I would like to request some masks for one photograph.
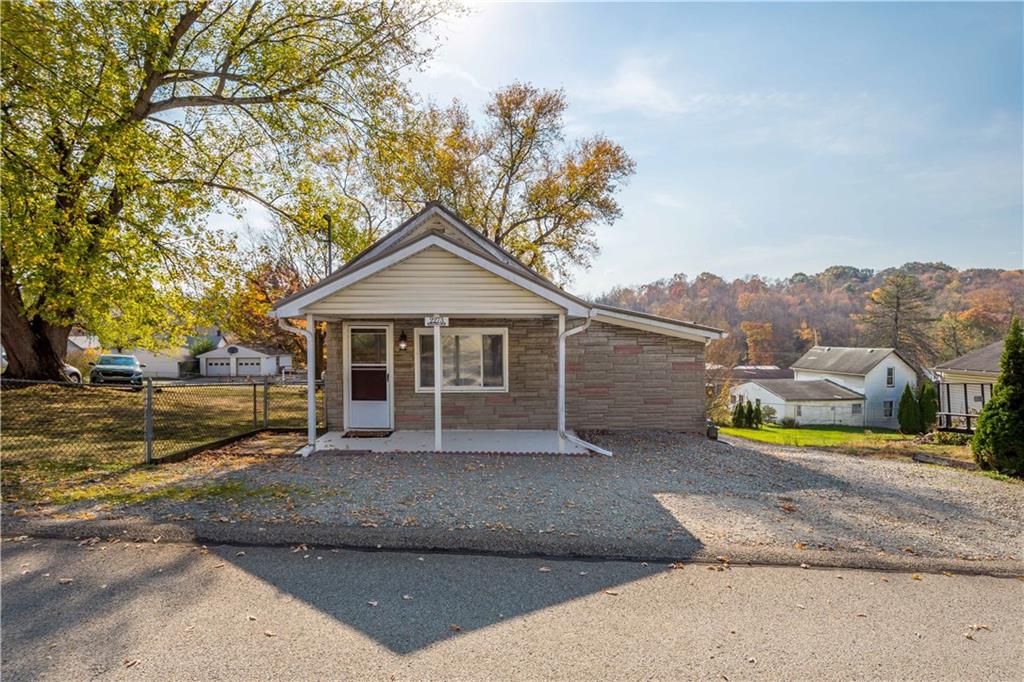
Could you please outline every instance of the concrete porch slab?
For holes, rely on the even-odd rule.
[[[443,432],[443,452],[539,454],[587,454],[587,450],[568,441],[561,448],[557,431],[551,430],[453,430]],[[315,452],[336,451],[367,451],[375,453],[412,452],[434,452],[434,431],[399,430],[386,437],[344,437],[343,432],[329,432],[317,438]]]

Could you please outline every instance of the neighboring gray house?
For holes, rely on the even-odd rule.
[[[225,345],[225,340],[218,327],[212,327],[204,333],[188,336],[185,343],[179,346],[173,346],[156,351],[152,351],[140,348],[104,348],[99,339],[93,335],[72,335],[68,337],[67,352],[82,352],[88,350],[99,352],[104,350],[120,352],[135,356],[143,366],[142,371],[144,376],[153,378],[176,379],[182,376],[184,367],[186,375],[191,358],[190,347],[200,339],[207,338],[216,348]]]
[[[829,380],[862,395],[864,399],[863,425],[898,429],[898,406],[901,394],[906,386],[916,389],[917,373],[913,365],[894,348],[862,348],[815,346],[809,350],[791,366],[796,381]]]
[[[934,370],[938,380],[937,389],[940,405],[938,424],[939,430],[973,432],[977,416],[986,402],[991,399],[993,387],[1000,374],[1000,363],[1005,341],[999,341],[936,366]]]
[[[723,336],[722,331],[697,324],[594,304],[568,293],[523,264],[439,204],[431,204],[317,284],[277,302],[272,313],[286,329],[302,335],[317,322],[326,322],[326,434],[316,441],[313,387],[308,387],[309,450],[318,449],[539,452],[606,451],[575,436],[570,429],[618,429],[649,428],[704,432],[705,344]],[[288,325],[288,319],[305,320],[305,330]],[[356,433],[378,437],[345,438]]]

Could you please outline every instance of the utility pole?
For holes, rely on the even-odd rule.
[[[332,223],[332,216],[329,214],[323,214],[327,225],[327,252],[326,275],[330,275],[333,269],[332,267],[333,263],[333,246]]]

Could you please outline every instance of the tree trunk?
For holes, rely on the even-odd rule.
[[[50,324],[37,315],[30,317],[25,312],[19,290],[10,276],[8,269],[3,268],[2,293],[0,297],[0,339],[7,354],[8,366],[4,374],[4,378],[67,381],[63,367],[70,327]]]

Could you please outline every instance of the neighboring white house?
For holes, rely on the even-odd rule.
[[[816,346],[809,350],[791,366],[796,381],[810,381],[826,379],[863,395],[864,399],[864,425],[898,428],[898,407],[901,394],[907,384],[916,391],[917,373],[912,365],[893,348],[860,348]]]
[[[251,345],[227,344],[218,348],[199,355],[200,375],[209,377],[270,376],[280,374],[283,369],[292,367],[292,355],[280,349]]]
[[[763,407],[771,407],[775,413],[773,421],[777,422],[785,418],[790,418],[801,424],[835,424],[861,427],[864,423],[864,396],[854,391],[828,380],[799,381],[794,379],[760,379],[742,383],[730,390],[733,404],[741,400]]]
[[[999,376],[1004,342],[999,341],[934,367],[938,381],[937,388],[940,406],[938,418],[939,430],[973,432],[977,416],[986,402],[991,399],[993,387]]]

